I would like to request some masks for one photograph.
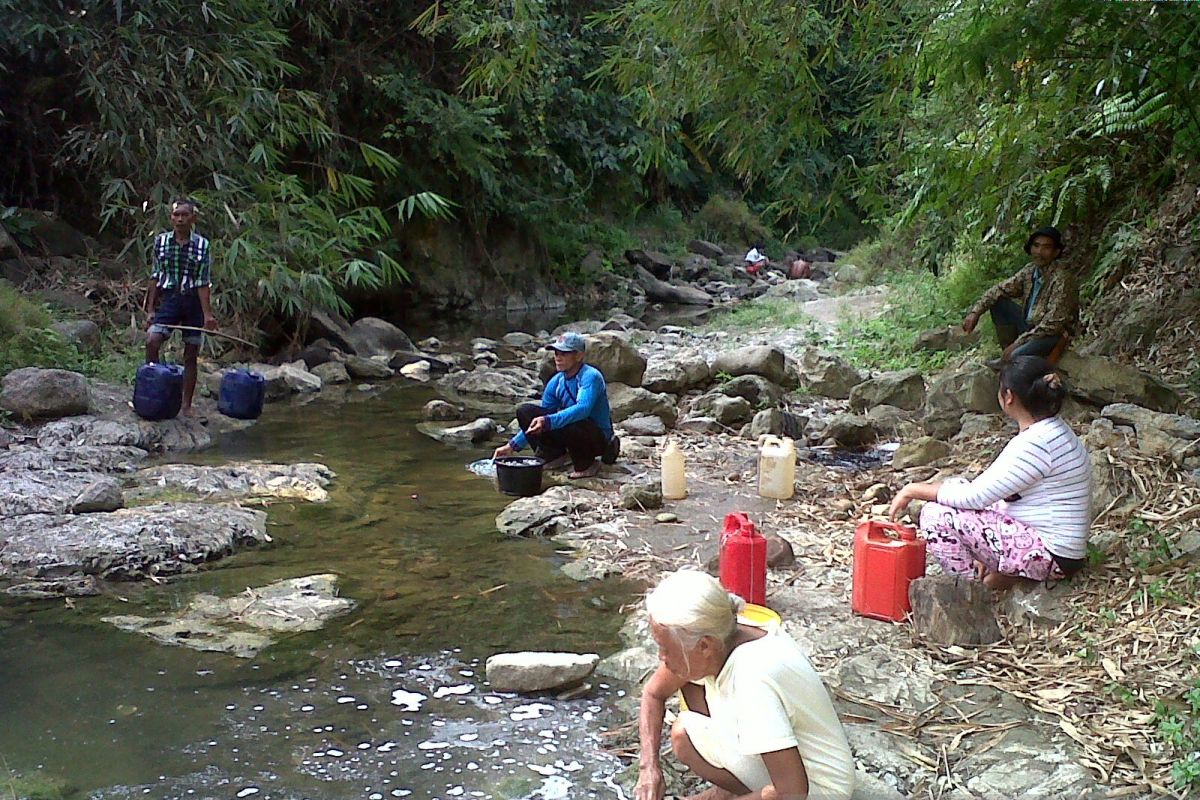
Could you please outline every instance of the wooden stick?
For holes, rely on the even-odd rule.
[[[192,326],[180,325],[165,325],[169,328],[184,331],[193,331],[227,338],[256,349],[260,349],[258,345],[230,334],[218,331],[211,331],[205,328]]]

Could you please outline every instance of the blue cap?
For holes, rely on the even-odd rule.
[[[574,332],[566,332],[561,335],[552,343],[547,345],[547,349],[552,349],[559,352],[575,352],[584,353],[586,350],[586,342],[582,335]]]

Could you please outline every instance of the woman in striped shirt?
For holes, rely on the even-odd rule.
[[[1058,415],[1068,391],[1052,364],[1037,356],[1018,356],[1005,363],[1000,374],[999,402],[1005,414],[1018,423],[1019,431],[989,468],[971,482],[955,478],[942,483],[910,483],[895,496],[889,513],[894,521],[914,499],[928,501],[920,512],[920,526],[930,550],[946,574],[980,578],[992,589],[1006,589],[1022,578],[1038,581],[1063,579],[1083,567],[1091,518],[1091,464],[1082,442]]]

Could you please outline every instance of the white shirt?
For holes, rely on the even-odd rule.
[[[774,624],[761,638],[744,643],[733,649],[719,675],[701,680],[712,721],[732,729],[737,748],[745,755],[762,754],[796,747],[801,756],[810,786],[810,797],[825,800],[848,800],[853,792],[855,765],[841,723],[820,677],[794,640]]]
[[[744,262],[753,264],[762,261],[767,260],[767,257],[755,248],[752,248],[746,255],[744,258]]]
[[[956,508],[981,510],[992,507],[1037,530],[1051,554],[1073,559],[1084,558],[1091,520],[1091,465],[1084,445],[1064,421],[1057,416],[1036,422],[1012,439],[993,463],[979,476],[969,483],[947,482],[940,487],[937,499],[939,503]]]

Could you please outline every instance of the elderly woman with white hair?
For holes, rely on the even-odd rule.
[[[642,691],[639,725],[641,751],[639,777],[635,793],[636,800],[663,800],[665,789],[659,756],[666,701],[679,691],[687,703],[671,730],[672,749],[678,759],[713,786],[697,797],[713,800],[735,797],[777,799],[845,800],[853,794],[854,763],[842,726],[822,681],[795,641],[776,624],[760,628],[737,619],[745,602],[725,590],[715,578],[697,571],[685,570],[667,575],[645,600],[652,634],[659,648],[659,666]]]

